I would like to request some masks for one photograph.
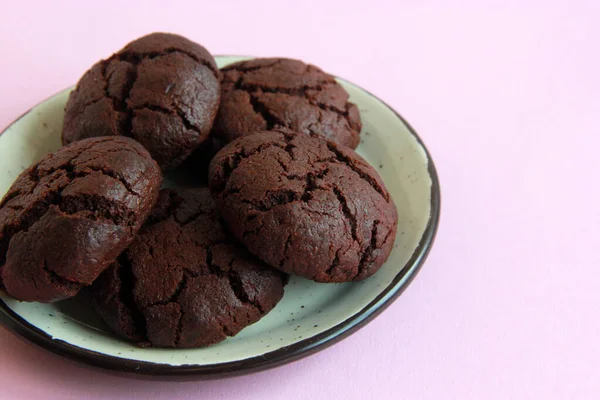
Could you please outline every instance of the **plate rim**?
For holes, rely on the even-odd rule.
[[[336,77],[354,86],[380,102],[400,119],[425,152],[428,164],[427,168],[431,181],[430,216],[420,241],[406,265],[394,278],[390,284],[385,288],[370,302],[354,315],[325,331],[282,348],[250,358],[222,363],[202,365],[192,364],[174,365],[122,358],[78,347],[59,339],[53,339],[49,334],[29,323],[12,310],[0,298],[0,323],[15,335],[51,352],[80,363],[113,371],[159,377],[190,376],[200,379],[205,379],[235,376],[262,371],[295,361],[325,349],[349,336],[365,326],[392,304],[412,282],[426,260],[437,234],[441,209],[441,195],[438,175],[431,154],[413,127],[393,108],[383,100],[364,88],[346,79]],[[0,136],[40,105],[68,90],[71,86],[44,99],[19,116],[0,132]],[[218,55],[214,57],[246,57],[248,56]]]

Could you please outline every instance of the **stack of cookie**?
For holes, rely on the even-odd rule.
[[[0,263],[2,288],[12,297],[25,301],[51,302],[73,297],[83,289],[90,290],[94,310],[117,335],[143,345],[162,347],[197,347],[213,344],[234,335],[272,310],[283,296],[288,273],[319,282],[347,282],[361,280],[373,275],[385,262],[393,246],[397,227],[397,209],[377,172],[352,150],[358,146],[361,123],[358,109],[335,79],[314,66],[290,59],[257,59],[233,64],[219,70],[207,49],[178,35],[156,33],[138,39],[85,73],[71,94],[65,110],[63,140],[65,146],[22,173],[0,203]],[[163,175],[184,167],[206,185],[161,190]]]

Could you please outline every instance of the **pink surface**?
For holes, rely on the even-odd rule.
[[[126,2],[101,1],[98,9],[75,2],[10,1],[3,5],[0,27],[0,126],[5,126],[37,102],[75,82],[90,65],[137,36],[157,30],[178,32],[198,41],[215,53],[290,56],[304,59],[368,88],[402,113],[417,128],[435,159],[442,183],[443,211],[437,241],[427,262],[412,286],[382,315],[359,332],[335,346],[309,358],[267,372],[219,381],[176,383],[143,381],[115,376],[72,363],[25,343],[0,327],[0,397],[4,399],[96,398],[193,399],[360,399],[600,399],[600,320],[599,191],[596,180],[600,106],[598,1],[388,1],[316,1],[293,9],[286,1],[192,2],[139,1]]]

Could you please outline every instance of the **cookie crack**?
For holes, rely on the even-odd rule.
[[[338,115],[338,121],[342,116],[348,123],[349,114],[348,110],[341,110],[338,108],[332,105],[319,102],[309,98],[310,103],[315,106],[319,108],[322,111],[328,112],[332,112]]]
[[[218,324],[220,328],[223,335],[224,336],[229,337],[233,336],[233,333],[226,324],[221,322],[222,321],[218,321]],[[231,313],[228,314],[232,317],[235,316]]]
[[[333,185],[332,189],[338,200],[341,206],[342,211],[351,228],[351,233],[353,240],[360,243],[358,239],[357,230],[357,220],[355,216],[351,211],[348,205],[347,200],[337,185]]]
[[[301,200],[304,202],[308,202],[312,197],[312,192],[320,188],[318,184],[318,180],[322,180],[329,172],[329,168],[325,167],[323,170],[316,173],[311,173],[307,174],[306,179],[306,184],[303,195],[302,194]]]
[[[332,262],[332,263],[328,268],[325,273],[327,275],[331,275],[333,271],[339,264],[339,253],[340,249],[339,248],[336,252],[334,259]]]
[[[377,247],[377,230],[381,220],[374,220],[371,231],[371,236],[369,244],[364,250],[359,263],[357,272],[356,277],[363,275],[367,267],[367,264],[371,262],[373,252]]]
[[[218,80],[219,76],[219,71],[213,64],[206,60],[198,57],[193,53],[174,47],[170,47],[161,51],[145,52],[141,52],[126,51],[115,55],[114,57],[120,61],[126,61],[137,65],[145,59],[153,59],[171,54],[178,53],[187,56],[199,64],[206,67],[211,70],[211,71]]]
[[[84,104],[83,103],[83,107],[84,109],[90,107],[103,100],[107,99],[106,95],[103,95],[99,97],[91,100]],[[114,105],[113,108],[114,110]],[[106,89],[105,90],[106,92]],[[109,99],[110,101],[110,98]]]
[[[189,277],[194,277],[189,274],[189,270],[183,267],[183,273],[181,278],[172,294],[166,299],[160,300],[147,305],[143,308],[147,308],[152,306],[161,305],[166,305],[170,303],[175,303],[179,304],[179,298],[182,292],[186,288],[188,281],[187,283]]]
[[[54,167],[46,171],[39,171],[39,164],[30,170],[29,175],[30,179],[35,183],[35,186],[31,189],[29,193],[32,193],[37,187],[42,178],[52,175],[60,171],[64,171],[67,176],[71,178],[74,171],[74,168],[72,164],[72,159],[62,164]],[[90,148],[86,148],[86,152],[87,150]]]
[[[285,145],[275,142],[268,142],[260,145],[248,153],[245,148],[243,148],[234,153],[225,160],[220,163],[224,174],[222,181],[214,184],[213,190],[221,194],[225,189],[230,177],[233,172],[243,160],[253,156],[271,147],[279,147],[284,149]]]
[[[100,159],[104,158],[105,155],[113,153],[118,153],[125,152],[133,154],[138,156],[142,158],[146,158],[149,156],[143,153],[141,149],[134,147],[123,147],[103,149],[101,153],[98,158]],[[76,164],[81,155],[77,155],[71,162]]]
[[[133,110],[131,111],[147,110],[163,114],[170,115],[174,115],[173,111],[167,108],[161,106],[149,104],[144,104],[131,109]]]
[[[325,272],[325,274],[331,276],[333,273],[336,267],[338,267],[340,263],[340,254],[342,255],[348,251],[352,245],[353,244],[349,244],[346,246],[340,246],[336,251],[334,259],[331,264]]]
[[[281,140],[286,144],[279,143],[278,141],[266,142],[260,145],[254,149],[248,152],[244,147],[230,155],[229,157],[221,162],[221,167],[224,175],[220,181],[213,182],[212,190],[216,193],[222,194],[223,190],[225,190],[232,172],[236,169],[243,160],[253,156],[271,147],[278,147],[288,152],[292,152],[292,150],[295,146],[291,142],[293,139],[293,135],[282,130],[277,131],[282,134]]]
[[[390,237],[394,232],[394,230],[390,229],[386,235],[383,241],[382,240],[382,245],[386,243],[387,243],[387,242]]]
[[[237,257],[233,257],[228,263],[226,268],[224,269],[212,263],[213,257],[212,250],[213,246],[207,246],[207,250],[206,262],[209,268],[210,273],[220,278],[228,279],[227,280],[234,294],[239,301],[245,304],[249,304],[262,312],[262,307],[258,302],[251,299],[243,288],[243,283],[238,273],[234,269],[233,264]],[[227,336],[231,336],[228,333]]]
[[[283,269],[285,262],[287,258],[287,254],[289,250],[289,248],[291,244],[292,234],[290,234],[292,233],[288,234],[285,241],[284,246],[282,257],[278,264],[280,269]]]
[[[389,195],[375,179],[362,170],[355,164],[353,160],[343,154],[337,147],[337,146],[330,142],[328,142],[327,145],[328,149],[334,154],[337,160],[345,165],[358,175],[361,179],[365,181],[375,190],[389,203]]]
[[[282,59],[275,59],[269,64],[263,64],[256,66],[245,66],[250,60],[237,63],[222,68],[222,71],[231,71],[236,70],[234,71],[248,72],[258,70],[264,68],[268,68],[278,64],[282,62]]]
[[[138,192],[136,192],[126,179],[119,174],[115,172],[108,169],[91,167],[87,166],[84,171],[74,173],[73,178],[74,179],[80,178],[89,175],[89,171],[88,173],[87,170],[91,171],[98,172],[105,176],[113,179],[119,182],[129,193],[135,197],[139,197],[140,196]]]
[[[289,140],[288,143],[284,148],[284,149],[289,155],[291,159],[291,160],[295,161],[296,160],[293,150],[296,146],[293,146],[295,145],[289,143]]]
[[[180,344],[183,329],[184,309],[180,304],[179,306],[179,319],[175,330],[175,334],[174,345],[177,346]]]
[[[304,178],[293,175],[287,175],[286,178],[292,180],[304,180],[305,182],[304,188],[302,193],[297,192],[290,189],[284,189],[268,190],[263,197],[259,200],[240,199],[240,202],[250,205],[255,211],[264,212],[269,211],[278,206],[282,206],[296,202],[300,202],[307,203],[312,197],[311,195],[313,191],[319,189],[318,180],[323,179],[330,169],[326,168],[321,171],[308,173]],[[228,195],[232,194],[232,190],[227,190]]]
[[[189,224],[194,222],[201,216],[205,215],[210,214],[210,212],[202,210],[202,211],[197,212],[182,221],[178,221],[176,220],[179,224],[179,225],[183,227]]]
[[[147,110],[158,113],[170,116],[174,116],[178,117],[186,129],[194,132],[200,135],[202,134],[201,130],[192,124],[187,117],[183,111],[177,108],[173,110],[160,106],[148,104],[145,104],[131,109],[132,113],[136,111],[143,110]]]
[[[78,154],[73,155],[73,157],[65,161],[61,164],[45,172],[44,171],[44,176],[56,171],[56,170],[73,168],[73,162],[79,158],[81,154],[86,152],[92,149],[96,146],[114,140],[114,137],[108,136],[103,137],[98,137],[90,143],[78,142]],[[37,176],[40,164],[37,164],[29,176]],[[54,158],[54,154],[49,154],[45,160],[48,161]]]
[[[218,276],[222,276],[222,271],[218,266],[213,264],[212,262],[213,258],[213,256],[212,252],[213,246],[207,246],[206,249],[206,263],[209,269],[209,272],[214,275]]]
[[[180,119],[185,128],[194,132],[198,134],[198,135],[202,135],[202,134],[201,130],[192,124],[187,117],[183,111],[177,108],[175,111],[176,114]]]
[[[7,193],[4,197],[0,202],[0,208],[4,207],[6,205],[13,199],[21,195],[25,194],[29,194],[31,192],[25,193],[19,189],[11,192]]]
[[[52,175],[60,171],[64,171],[69,180],[69,185],[74,179],[81,178],[88,176],[92,172],[98,172],[105,176],[118,181],[129,193],[135,197],[139,197],[139,193],[134,190],[132,185],[123,177],[119,174],[109,169],[87,166],[82,170],[76,172],[73,162],[77,161],[78,155],[66,163],[46,171],[41,177],[36,167],[35,176],[31,176],[35,183],[39,183],[42,178]],[[29,193],[33,192],[37,186],[36,185]],[[88,150],[92,147],[90,147],[85,150]]]
[[[125,136],[131,137],[131,133],[133,114],[131,109],[127,105],[133,87],[137,78],[137,72],[138,62],[134,62],[114,56],[103,62],[101,73],[104,80],[104,98],[111,100],[113,111],[125,114],[126,117],[120,133]],[[121,99],[111,96],[109,89],[111,75],[107,75],[107,71],[109,64],[114,60],[123,62],[127,62],[131,65],[131,69],[127,71],[126,77],[123,90],[123,98]]]
[[[250,230],[245,229],[242,235],[243,239],[247,239],[247,236],[259,233],[261,229],[262,229],[264,225],[264,221],[261,221],[261,224],[257,228]],[[244,223],[245,226],[257,217],[257,215],[249,215],[251,216],[247,217]]]
[[[321,217],[337,218],[337,215],[331,213],[319,211],[305,206],[303,206],[302,209],[303,210],[308,213],[317,215]]]
[[[53,270],[49,268],[48,263],[46,258],[44,258],[43,266],[42,267],[42,271],[46,274],[48,278],[52,283],[60,285],[60,286],[68,288],[68,290],[78,290],[84,286],[82,283],[75,281],[70,280],[60,275]]]
[[[149,341],[145,317],[141,308],[137,304],[134,297],[134,290],[137,280],[134,273],[132,264],[128,257],[124,253],[118,257],[119,271],[120,285],[118,297],[125,307],[129,312],[134,324],[135,331],[144,339],[143,341]]]
[[[317,107],[323,111],[332,112],[343,118],[348,122],[349,116],[349,111],[347,108],[343,109],[338,108],[333,104],[329,104],[318,101],[315,94],[309,93],[311,91],[321,92],[327,90],[327,88],[337,84],[336,80],[328,81],[324,81],[316,85],[306,85],[290,88],[275,88],[255,83],[249,84],[243,82],[243,76],[240,76],[234,84],[234,89],[247,92],[251,97],[255,97],[260,93],[283,94],[299,98],[307,101],[313,106]]]
[[[293,190],[287,189],[278,189],[276,190],[268,190],[262,198],[258,201],[244,199],[240,199],[241,202],[252,206],[255,211],[266,212],[272,210],[274,207],[281,206],[292,203],[301,199],[301,195]]]
[[[278,157],[275,157],[276,162],[279,164],[283,171],[287,174],[289,174],[289,169],[287,165]]]
[[[309,99],[312,97],[306,95],[309,90],[321,91],[325,89],[327,85],[335,84],[335,81],[323,81],[315,85],[305,85],[288,88],[279,87],[275,88],[260,84],[255,83],[249,84],[243,82],[243,77],[237,81],[235,85],[235,89],[245,91],[251,94],[254,93],[265,93],[284,94]]]
[[[318,101],[316,97],[317,93],[310,93],[310,91],[322,92],[338,84],[334,77],[328,76],[316,84],[312,85],[301,85],[293,87],[273,87],[259,83],[244,83],[244,74],[240,74],[233,84],[234,90],[239,90],[247,92],[251,97],[254,110],[263,117],[268,124],[267,130],[271,130],[274,126],[267,116],[272,117],[272,116],[263,104],[256,106],[256,95],[261,93],[284,94],[306,100],[312,105],[318,108],[323,112],[331,112],[338,115],[338,122],[342,117],[350,125],[349,111],[347,106],[343,109],[337,107],[333,104],[329,104]],[[226,72],[236,70],[244,73],[264,68],[268,68],[278,63],[274,61],[272,64],[261,66],[244,68],[235,66],[222,69]],[[280,120],[278,125],[285,126]],[[307,73],[311,66],[307,65]],[[351,126],[352,129],[356,129]]]
[[[254,95],[250,93],[249,100],[251,105],[255,113],[260,116],[265,122],[266,126],[266,130],[271,130],[279,126],[285,126],[285,123],[281,120],[275,115],[271,113],[265,105]]]
[[[110,80],[115,71],[114,70],[108,75],[108,67],[110,63],[110,60],[106,60],[102,62],[101,69],[101,75],[104,80],[104,87],[103,85],[104,96],[95,101],[89,103],[85,106],[87,107],[104,98],[111,100],[112,104],[113,110],[118,111],[125,112],[124,102],[125,101],[111,95],[109,88],[110,84]],[[127,79],[125,92],[128,92],[129,81]]]
[[[74,179],[86,176],[91,171],[96,171],[119,181],[129,192],[137,197],[140,197],[138,193],[132,190],[131,186],[125,179],[114,172],[103,168],[97,168],[86,166],[84,170],[80,171],[75,171],[75,167],[73,163],[77,161],[81,154],[77,154],[72,158],[57,166],[45,171],[40,171],[39,168],[40,164],[38,164],[33,168],[30,169],[29,174],[30,179],[36,184],[29,193],[33,192],[42,178],[52,175],[59,171],[64,171],[71,182]],[[79,153],[83,153],[88,151],[98,144],[111,140],[108,136],[105,140],[101,140],[101,138],[85,147],[81,148]],[[49,156],[48,160],[52,159],[53,155]]]
[[[6,254],[7,252],[13,237],[22,232],[25,234],[30,228],[46,214],[52,204],[57,193],[55,192],[51,192],[37,203],[28,211],[16,216],[11,222],[13,224],[7,224],[2,227],[2,231],[0,231],[0,267],[6,262]]]
[[[79,216],[89,220],[100,221],[108,221],[115,225],[120,226],[125,225],[132,228],[136,222],[135,213],[128,211],[121,211],[113,212],[110,210],[105,208],[93,211],[90,210],[91,203],[97,204],[103,201],[103,198],[98,197],[89,202],[84,199],[74,199],[66,202],[62,199],[53,203],[64,215]]]
[[[232,290],[235,295],[242,303],[251,305],[255,308],[262,314],[264,313],[263,307],[258,301],[251,299],[246,292],[243,287],[243,283],[238,273],[231,267],[226,275]]]
[[[176,210],[181,204],[184,200],[176,194],[176,192],[169,190],[168,193],[168,202],[166,202],[166,207],[159,212],[153,212],[149,215],[144,223],[145,226],[151,226],[168,219],[172,217],[178,224],[181,224],[181,221],[177,220]],[[153,210],[157,210],[156,206]]]

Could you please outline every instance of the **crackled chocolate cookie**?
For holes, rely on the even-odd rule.
[[[157,200],[162,178],[160,168],[140,144],[129,138],[107,137],[82,140],[62,148],[46,157],[20,175],[0,203],[0,263],[2,283],[7,293],[19,300],[50,302],[74,296],[81,288],[92,283],[117,257],[131,242]]]
[[[181,36],[164,33],[153,33],[132,42],[106,60],[100,61],[84,74],[71,94],[65,109],[63,143],[67,144],[84,138],[102,136],[127,136],[135,139],[144,145],[163,169],[172,169],[181,164],[195,148],[207,139],[217,111],[220,96],[219,73],[213,58],[205,48]]]
[[[278,58],[264,58],[239,62],[222,68],[222,87],[221,102],[213,130],[215,146],[219,148],[237,138],[251,133],[283,127],[302,133],[322,137],[339,144],[345,145],[354,149],[359,143],[361,124],[358,108],[353,104],[348,102],[349,95],[334,78],[317,67],[297,60]]]
[[[334,143],[301,134],[284,131],[271,131],[245,136],[224,147],[213,159],[210,166],[210,188],[230,231],[254,254],[275,268],[320,282],[340,282],[361,280],[375,273],[386,260],[392,248],[397,228],[397,211],[394,203],[376,171],[351,149]]]
[[[95,309],[113,331],[122,337],[148,345],[160,347],[199,347],[216,343],[236,334],[245,327],[257,321],[272,309],[282,297],[286,275],[265,265],[232,240],[222,227],[208,188],[175,191],[164,189],[154,210],[132,245],[92,286],[92,298]]]

